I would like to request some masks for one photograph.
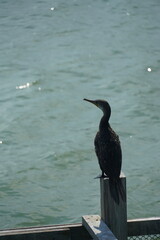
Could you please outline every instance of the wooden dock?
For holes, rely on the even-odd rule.
[[[108,178],[100,179],[101,205],[101,216],[96,215],[82,216],[82,223],[76,224],[55,225],[26,228],[13,229],[3,230],[0,231],[0,240],[89,240],[93,239],[98,240],[127,240],[127,238],[132,239],[131,237],[134,236],[133,240],[134,239],[138,239],[138,236],[142,236],[145,235],[145,239],[153,239],[149,236],[154,236],[154,239],[160,240],[160,217],[154,217],[143,219],[139,219],[127,220],[127,205],[126,201],[120,200],[120,203],[118,205],[112,198],[110,192],[109,186],[109,182]],[[121,180],[126,192],[126,178],[122,173]],[[134,237],[137,236],[137,238]]]

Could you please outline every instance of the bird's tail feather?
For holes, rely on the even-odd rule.
[[[121,199],[122,199],[122,201],[126,202],[126,196],[125,192],[124,187],[120,179],[112,180],[110,178],[109,182],[110,192],[112,197],[117,204],[119,204]]]

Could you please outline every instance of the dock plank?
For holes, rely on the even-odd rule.
[[[89,234],[85,228],[83,227],[81,223],[77,223],[79,224],[72,224],[56,225],[42,226],[25,228],[0,230],[0,240],[76,240],[81,240],[83,239],[88,240],[92,240],[91,236]]]
[[[83,225],[87,230],[93,239],[98,240],[117,240],[117,239],[113,234],[106,224],[101,220],[100,216],[96,215],[90,215],[88,216],[83,216],[82,219],[82,223]]]
[[[134,236],[143,235],[160,234],[160,217],[151,217],[153,218],[136,219],[129,220],[127,221],[128,231],[128,236]]]

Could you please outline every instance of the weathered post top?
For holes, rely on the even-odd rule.
[[[100,185],[101,205],[101,217],[102,219],[107,225],[111,230],[118,240],[126,240],[127,238],[127,205],[125,200],[120,197],[119,199],[119,203],[115,202],[115,201],[112,196],[110,189],[109,182],[109,178],[105,177],[107,178],[100,178]],[[126,195],[126,178],[123,173],[121,173],[120,180]]]

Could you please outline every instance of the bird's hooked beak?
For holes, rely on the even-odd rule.
[[[98,107],[98,108],[102,110],[103,114],[107,116],[108,120],[109,120],[111,114],[111,110],[110,106],[108,102],[104,100],[91,100],[84,98],[84,100],[89,102],[93,104]]]
[[[93,100],[90,100],[85,98],[82,100],[84,100],[93,104],[97,106],[98,108],[97,102]]]

